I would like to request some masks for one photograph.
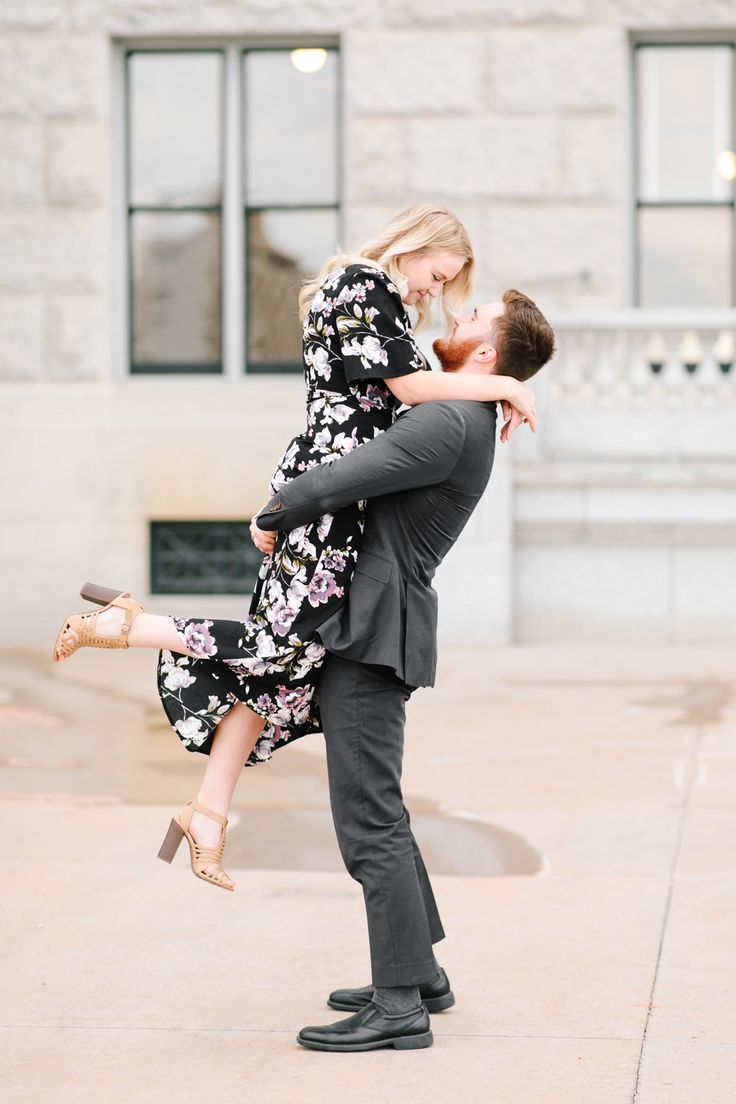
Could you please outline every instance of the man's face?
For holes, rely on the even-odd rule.
[[[492,335],[495,320],[504,313],[505,305],[502,301],[480,304],[467,314],[455,316],[454,326],[446,338],[436,340],[432,345],[444,371],[461,371],[483,373],[495,371],[495,353]]]

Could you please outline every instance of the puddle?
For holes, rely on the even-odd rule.
[[[670,722],[672,725],[690,727],[702,725],[716,725],[723,720],[723,711],[733,697],[733,687],[725,683],[713,682],[700,682],[685,685],[673,690],[671,694],[639,701],[637,705],[655,707],[665,706],[681,710],[680,715]]]
[[[344,866],[337,844],[328,799],[326,764],[323,757],[284,748],[267,766],[246,773],[246,777],[260,770],[273,772],[279,798],[285,790],[291,799],[274,804],[244,807],[239,802],[247,798],[249,778],[243,780],[241,794],[237,793],[234,807],[239,821],[228,835],[227,856],[232,868],[344,871]],[[406,792],[405,799],[411,818],[411,826],[430,874],[475,876],[536,875],[544,869],[544,859],[522,836],[471,815],[445,809],[437,803]]]

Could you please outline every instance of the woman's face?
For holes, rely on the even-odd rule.
[[[405,254],[398,258],[398,268],[408,279],[408,287],[402,301],[408,305],[413,305],[428,295],[434,298],[440,295],[444,283],[455,278],[466,263],[464,258],[449,252],[427,252],[419,254]]]

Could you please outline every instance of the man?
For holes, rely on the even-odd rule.
[[[251,531],[261,551],[270,551],[274,540],[262,531],[290,530],[360,499],[370,499],[361,549],[346,600],[317,630],[327,650],[318,690],[326,746],[331,806],[340,849],[348,871],[364,888],[372,968],[372,987],[332,992],[327,1004],[355,1014],[329,1026],[303,1028],[297,1039],[303,1046],[323,1050],[414,1049],[432,1044],[429,1015],[455,1003],[448,979],[431,950],[445,934],[401,792],[405,705],[415,687],[433,685],[435,676],[437,603],[430,579],[461,532],[486,487],[494,456],[496,404],[465,401],[426,402],[402,414],[388,431],[344,457],[313,468],[285,485],[257,517]],[[486,304],[457,319],[451,335],[433,344],[444,371],[504,373],[526,381],[554,352],[554,334],[536,305],[517,291],[506,291],[502,302]],[[501,437],[506,441],[523,418],[509,406]]]

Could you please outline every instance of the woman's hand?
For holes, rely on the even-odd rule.
[[[260,529],[256,524],[255,520],[252,520],[250,526],[250,532],[253,543],[264,555],[269,555],[273,552],[276,541],[276,532],[265,531]]]
[[[501,442],[505,443],[509,441],[516,429],[527,420],[519,410],[507,401],[502,401],[501,405],[503,415],[505,422],[501,430],[500,437]]]
[[[519,381],[513,380],[509,389],[510,392],[506,400],[521,414],[522,420],[527,421],[533,433],[536,429],[536,397],[531,389]]]

